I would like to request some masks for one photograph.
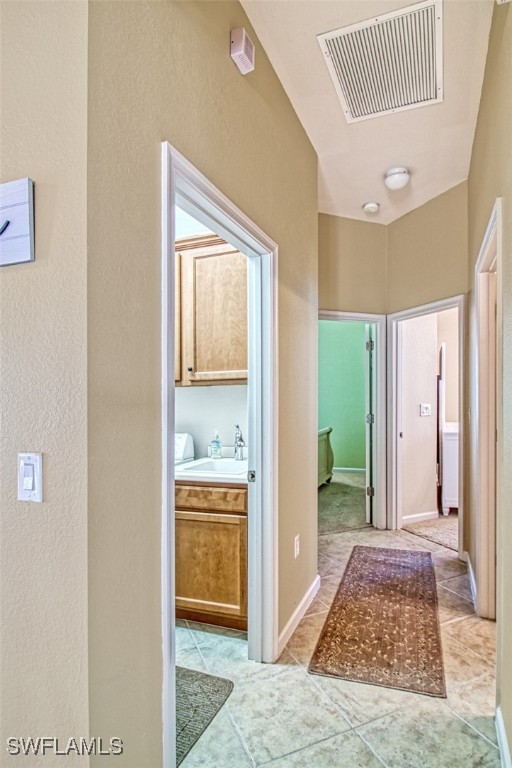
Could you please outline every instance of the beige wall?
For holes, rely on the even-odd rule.
[[[319,306],[323,309],[364,312],[391,313],[461,294],[467,292],[467,183],[462,183],[410,213],[386,226],[323,214],[319,214]]]
[[[453,308],[437,313],[437,340],[438,350],[444,342],[446,347],[445,414],[445,420],[449,422],[459,422],[459,339],[458,316],[459,312],[458,308]]]
[[[0,672],[2,765],[34,763],[35,758],[6,757],[6,736],[55,736],[65,740],[88,733],[87,594],[86,282],[87,62],[87,3],[0,2],[1,55],[0,182],[30,176],[35,183],[35,263],[0,269],[0,499],[1,667]],[[44,500],[41,504],[16,501],[17,452],[30,450],[43,452]],[[47,753],[44,766],[61,765],[63,759]],[[66,765],[88,764],[83,758],[66,757]]]
[[[5,736],[15,733],[69,736],[87,735],[89,708],[91,734],[122,737],[126,750],[115,764],[139,768],[161,765],[162,671],[160,588],[160,141],[169,140],[279,244],[278,322],[279,326],[279,625],[282,629],[317,574],[316,513],[317,387],[317,159],[261,47],[257,45],[257,70],[244,79],[228,56],[229,29],[243,24],[257,40],[237,2],[0,3],[2,27],[2,181],[30,175],[36,184],[36,264],[1,270],[1,343],[2,473],[0,483],[2,511],[2,724]],[[16,452],[41,449],[45,457],[45,504],[28,506],[15,501]],[[293,559],[294,534],[301,533],[301,557]]]
[[[325,310],[337,310],[372,313],[384,313],[386,309],[387,241],[387,226],[358,221],[325,214],[319,214],[319,307]]]
[[[394,222],[388,228],[387,311],[390,313],[465,293],[467,289],[467,183],[462,183]]]
[[[232,385],[228,386],[181,386],[175,388],[175,414],[176,418],[175,427],[176,432],[189,432],[193,436],[196,459],[207,456],[208,448],[214,433],[214,429],[218,431],[223,447],[234,446],[235,423],[239,423],[246,445],[248,441],[247,385]]]
[[[512,607],[509,597],[509,586],[512,581],[512,562],[509,551],[509,544],[512,539],[512,520],[509,510],[512,493],[512,399],[512,159],[510,151],[510,139],[512,132],[512,11],[510,5],[495,6],[489,46],[489,51],[469,176],[469,278],[472,285],[474,269],[480,246],[496,197],[503,197],[503,262],[502,266],[503,356],[503,420],[498,425],[498,508],[497,553],[498,575],[498,639],[499,655],[497,676],[498,702],[501,707],[509,748],[512,742],[512,657],[509,650],[512,646]]]
[[[126,739],[126,755],[115,763],[138,768],[158,766],[161,758],[160,509],[160,142],[166,138],[279,244],[279,572],[279,622],[281,630],[317,573],[316,513],[317,385],[317,159],[261,47],[257,47],[255,72],[242,78],[228,54],[229,29],[243,24],[256,39],[238,2],[102,2],[90,4],[89,15],[88,311],[89,319],[89,601],[91,730],[105,734],[115,733]],[[301,556],[295,561],[292,542],[296,533],[301,535]]]
[[[401,430],[404,438],[399,442],[402,452],[402,498],[404,502],[402,513],[402,521],[411,522],[420,516],[437,512],[436,457],[437,418],[437,320],[436,313],[402,321],[400,325],[402,363],[401,402]],[[431,404],[431,416],[420,416],[420,403]]]

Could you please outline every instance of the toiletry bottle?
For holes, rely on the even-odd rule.
[[[221,458],[221,441],[218,434],[217,430],[215,430],[213,439],[210,443],[210,458]]]

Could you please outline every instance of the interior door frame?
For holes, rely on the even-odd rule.
[[[374,471],[375,453],[373,437],[374,427],[373,422],[368,420],[368,415],[375,419],[375,399],[376,381],[375,368],[373,364],[373,359],[375,342],[372,331],[373,324],[365,323],[365,343],[367,346],[365,357],[365,409],[366,413],[365,434],[365,467],[366,489],[370,488],[375,489]],[[366,520],[367,524],[373,524],[374,514],[374,497],[366,491]],[[368,350],[368,343],[373,347]]]
[[[476,546],[476,573],[471,572],[477,614],[483,618],[496,619],[496,530],[499,488],[502,465],[500,459],[502,440],[499,427],[502,423],[502,221],[501,213],[502,200],[497,198],[484,235],[475,267],[475,317],[476,325],[475,360],[476,379],[473,389],[475,396],[472,404],[475,454]],[[490,274],[496,272],[496,282],[493,295]]]
[[[256,474],[256,481],[248,483],[250,513],[248,520],[248,657],[256,661],[273,662],[277,658],[278,640],[278,548],[277,533],[278,432],[277,275],[278,249],[276,243],[270,238],[167,141],[161,144],[162,242],[162,535],[161,568],[163,681],[163,746],[164,768],[174,768],[176,751],[175,692],[174,470],[174,423],[175,271],[175,208],[177,204],[248,256],[248,363],[248,401],[249,423],[248,448],[251,468]]]
[[[386,316],[382,314],[363,313],[328,310],[319,310],[319,320],[327,320],[373,324],[375,328],[374,373],[375,389],[374,412],[375,416],[374,435],[374,463],[375,493],[373,500],[373,524],[376,528],[385,529],[387,525],[386,503],[387,499],[386,442],[387,427],[386,420]]]
[[[458,308],[459,364],[459,479],[458,535],[459,555],[460,559],[467,559],[463,549],[463,523],[464,519],[463,496],[464,464],[464,351],[465,325],[465,295],[459,295],[453,297],[404,310],[388,315],[388,444],[389,448],[388,463],[388,528],[396,530],[398,526],[401,481],[398,438],[399,429],[398,427],[401,377],[400,330],[402,321],[454,308]]]

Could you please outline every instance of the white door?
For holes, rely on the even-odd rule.
[[[397,401],[397,431],[398,435],[397,456],[397,524],[399,528],[404,524],[437,517],[437,479],[436,475],[437,461],[437,315],[433,313],[401,321],[398,334],[399,394]]]
[[[366,391],[365,395],[366,423],[366,460],[365,464],[366,480],[366,522],[370,524],[374,523],[373,506],[375,491],[374,471],[375,463],[375,407],[375,365],[374,367],[375,336],[373,324],[365,324],[366,349],[365,366],[365,379]]]

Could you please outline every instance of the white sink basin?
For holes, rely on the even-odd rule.
[[[247,460],[236,460],[229,458],[214,459],[205,458],[189,462],[180,467],[180,471],[187,472],[196,472],[212,474],[226,474],[241,475],[247,473],[248,465]]]

